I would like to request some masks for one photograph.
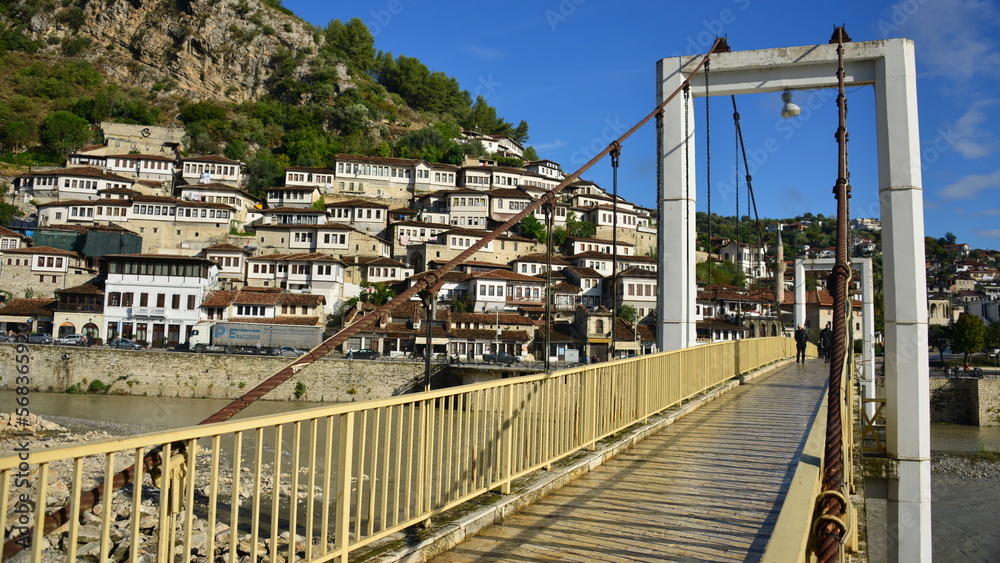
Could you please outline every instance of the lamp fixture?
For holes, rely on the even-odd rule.
[[[801,109],[799,106],[792,102],[792,92],[787,88],[782,94],[782,101],[785,102],[781,112],[781,116],[786,119],[789,119],[797,116],[801,113]]]

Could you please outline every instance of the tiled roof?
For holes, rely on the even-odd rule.
[[[248,317],[229,317],[230,322],[270,324],[298,325],[303,326],[320,326],[320,321],[319,317],[302,317],[281,316],[270,318]]]
[[[238,246],[232,244],[226,243],[218,243],[205,248],[206,251],[212,250],[225,251],[244,251],[244,249]]]
[[[319,186],[311,185],[313,186],[304,185],[302,186],[277,186],[269,188],[265,191],[293,191],[312,192],[317,190]]]
[[[555,284],[552,287],[552,291],[556,292],[565,293],[579,293],[583,289],[571,283],[563,281]]]
[[[36,170],[22,176],[76,176],[98,178],[125,182],[132,184],[134,180],[105,172],[99,168],[93,167],[70,167],[48,170]]]
[[[30,238],[25,235],[18,233],[0,225],[0,236],[11,237],[16,237],[24,240],[28,240]]]
[[[571,272],[575,274],[579,277],[598,278],[603,278],[604,276],[592,268],[588,267],[567,267],[562,270],[562,272]]]
[[[147,262],[165,261],[182,262],[197,262],[207,264],[215,264],[212,262],[203,258],[192,256],[164,254],[141,254],[107,254],[103,256],[103,259],[110,261],[140,260]]]
[[[230,159],[220,155],[203,155],[199,156],[181,158],[181,162],[209,162],[220,163],[239,164],[239,161]]]
[[[344,154],[335,154],[335,160],[340,161],[349,161],[368,162],[386,164],[392,164],[406,166],[410,166],[418,164],[423,161],[418,160],[397,158],[374,157],[368,156]]]
[[[526,262],[547,263],[547,256],[543,253],[535,253],[521,256],[511,261],[511,263],[518,262]],[[571,264],[559,256],[553,255],[552,260],[552,264],[569,266]]]
[[[502,197],[524,199],[532,200],[532,198],[524,192],[520,190],[508,188],[496,188],[485,192],[492,197]]]
[[[642,268],[632,267],[633,268],[628,268],[620,272],[617,277],[628,277],[651,278],[656,278],[658,272]]]
[[[359,199],[351,199],[349,200],[345,200],[329,202],[324,205],[328,208],[334,207],[337,208],[355,208],[359,207],[388,209],[387,205],[382,204]]]
[[[399,226],[407,226],[431,228],[435,228],[445,230],[452,229],[451,225],[440,223],[425,222],[414,220],[408,220],[404,221],[400,221],[390,224],[390,227]]]
[[[263,214],[280,213],[302,213],[324,215],[328,212],[321,210],[309,208],[283,207],[280,207],[261,210]]]
[[[474,278],[479,279],[498,279],[516,281],[538,283],[545,283],[536,277],[535,277],[499,269],[488,272],[473,275]]]
[[[104,291],[103,291],[95,285],[91,283],[88,283],[69,288],[55,290],[55,293],[64,294],[74,294],[78,295],[82,294],[95,295],[104,295]]]
[[[379,257],[344,256],[342,259],[346,265],[381,266],[393,267],[410,268],[408,265],[390,258]]]
[[[135,160],[149,160],[173,162],[176,160],[170,157],[155,155],[133,154],[109,154],[107,155],[101,155],[107,158],[111,158]]]
[[[610,245],[614,245],[616,243],[614,241],[605,239],[589,238],[579,237],[567,237],[566,241],[580,241],[584,242],[605,243]],[[618,241],[617,244],[621,246],[633,247],[634,245],[622,241]]]
[[[491,325],[495,325],[497,318],[496,313],[451,313],[449,320],[454,323],[473,323]],[[534,325],[533,321],[520,315],[502,313],[499,316],[499,321],[501,325],[525,325],[530,326]]]
[[[390,210],[390,214],[407,215],[417,215],[418,213],[417,211],[412,209],[406,208],[398,208]]]
[[[0,308],[0,315],[19,316],[52,316],[52,308],[56,303],[56,299],[47,298],[37,299],[17,298],[11,300],[8,304]]]
[[[249,260],[259,261],[263,260],[280,261],[324,261],[341,262],[341,260],[331,255],[320,253],[305,253],[285,254],[276,253],[272,254],[250,257],[246,258]]]
[[[81,258],[80,254],[75,252],[47,246],[36,246],[34,247],[12,249],[6,249],[1,252],[8,254],[38,254],[70,256],[76,258]]]
[[[286,168],[286,171],[301,172],[315,173],[324,174],[333,174],[335,173],[333,169],[321,168],[315,167],[295,166]]]
[[[226,307],[230,305],[238,292],[233,290],[218,290],[209,293],[199,307]]]
[[[450,282],[463,282],[473,277],[463,272],[453,270],[443,275],[443,281]],[[410,277],[409,280],[416,280],[421,278],[427,276],[428,272],[422,272]]]
[[[472,194],[485,195],[484,191],[467,188],[457,188],[453,189],[443,189],[434,191],[418,196],[418,199],[434,196],[445,196],[465,194]]]

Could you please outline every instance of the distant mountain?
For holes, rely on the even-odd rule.
[[[316,30],[273,0],[83,0],[71,3],[57,3],[53,1],[21,0],[6,3],[1,17],[8,28],[22,30],[38,43],[41,51],[60,51],[89,60],[112,81],[124,85],[152,88],[166,85],[188,98],[239,101],[259,98],[266,94],[274,66],[271,61],[284,49],[304,54],[297,69],[302,74],[310,58],[307,53],[317,53]]]

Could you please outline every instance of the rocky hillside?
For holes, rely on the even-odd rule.
[[[304,72],[309,56],[317,51],[316,41],[321,37],[312,27],[280,6],[280,1],[244,0],[80,0],[73,2],[19,0],[10,3],[5,17],[44,45],[43,51],[69,51],[92,62],[113,82],[175,92],[189,99],[213,99],[239,102],[263,97],[267,90],[274,58],[298,53],[296,72]],[[339,68],[339,75],[346,78],[346,69]]]

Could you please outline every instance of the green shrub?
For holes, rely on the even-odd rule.
[[[294,393],[296,399],[301,399],[305,395],[306,391],[306,385],[300,381],[295,384]]]
[[[98,393],[106,391],[108,388],[106,384],[98,379],[94,379],[96,380],[91,381],[88,387],[88,391],[92,393]]]

